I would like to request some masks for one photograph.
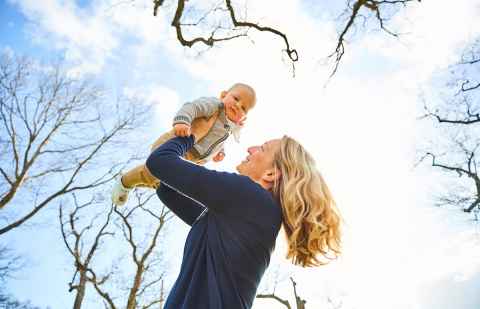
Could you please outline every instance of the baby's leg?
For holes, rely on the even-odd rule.
[[[121,206],[127,202],[128,198],[130,192],[133,187],[139,187],[158,188],[160,182],[150,173],[144,164],[136,167],[130,170],[124,174],[121,178],[117,178],[114,184],[112,189],[111,198],[112,202],[118,206]]]
[[[158,188],[160,181],[154,176],[151,173],[148,169],[145,164],[141,164],[143,165],[139,165],[122,175],[121,181],[124,187],[128,189],[135,187],[139,187]],[[199,153],[194,149],[192,149],[185,154],[184,158],[197,164],[204,164],[203,160],[199,160]],[[151,147],[154,149],[164,143],[160,139]]]
[[[133,187],[144,187],[156,189],[159,185],[160,181],[155,177],[151,174],[144,164],[134,167],[136,168],[131,169],[117,179],[112,189],[112,194],[111,198],[113,203],[119,206],[123,205],[127,202],[129,193]],[[151,151],[155,150],[159,146],[174,136],[173,130],[162,135],[155,141],[151,147]]]
[[[144,164],[135,167],[124,174],[121,179],[122,183],[125,188],[142,187],[157,188],[159,184],[159,180],[153,176]],[[151,147],[151,152],[157,148],[164,143],[175,136],[173,130],[163,134],[153,143]]]
[[[145,187],[157,189],[160,183],[160,182],[157,178],[153,176],[144,164],[142,164],[130,170],[124,174],[121,179],[121,182],[126,189],[130,189],[134,187]],[[161,135],[151,146],[151,151],[153,151],[161,145],[175,136],[174,131],[172,130]],[[192,149],[186,153],[184,157],[188,160],[193,162],[197,164],[203,165],[205,162],[199,159],[200,155],[198,153],[195,149]]]
[[[123,173],[121,180],[124,187],[129,189],[135,187],[140,187],[157,188],[159,184],[159,180],[150,173],[145,164],[137,166],[124,174]]]

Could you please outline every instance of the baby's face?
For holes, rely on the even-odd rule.
[[[253,108],[255,104],[255,99],[253,95],[250,90],[244,87],[239,86],[232,89],[227,92],[222,92],[221,99],[225,106],[225,112],[228,119],[237,124],[241,123],[245,120],[249,110]]]

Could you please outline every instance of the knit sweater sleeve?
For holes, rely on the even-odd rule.
[[[157,194],[161,201],[178,217],[188,225],[192,226],[195,222],[202,214],[206,209],[206,208],[187,197],[165,185],[161,184],[160,185],[157,190]]]
[[[180,123],[191,125],[192,121],[197,118],[204,117],[208,117],[214,114],[218,109],[220,102],[219,100],[213,97],[202,97],[194,101],[185,103],[179,110],[175,116],[173,120],[173,125]]]
[[[242,198],[243,191],[241,187],[245,187],[245,177],[232,173],[215,171],[192,163],[181,158],[194,144],[194,139],[192,135],[188,137],[177,137],[170,140],[162,145],[149,155],[146,165],[150,172],[161,181],[162,186],[166,186],[178,193],[178,198],[172,198],[168,201],[171,205],[176,203],[187,205],[192,212],[185,221],[190,224],[193,217],[197,215],[199,210],[192,210],[192,202],[215,211],[221,211],[230,205],[229,201]],[[164,197],[159,195],[161,199]],[[187,198],[189,202],[185,202]]]

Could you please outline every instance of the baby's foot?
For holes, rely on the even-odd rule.
[[[111,200],[112,198],[112,203],[118,206],[122,206],[126,203],[128,199],[128,195],[131,189],[127,188],[124,187],[122,182],[121,180],[121,176],[116,179],[112,189],[112,193]]]

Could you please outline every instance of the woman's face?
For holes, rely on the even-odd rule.
[[[250,177],[254,181],[258,182],[264,177],[265,173],[272,169],[273,169],[273,163],[275,154],[278,150],[280,146],[280,139],[275,139],[268,141],[259,146],[252,146],[247,149],[248,153],[247,157],[236,167],[237,171],[242,175]]]

